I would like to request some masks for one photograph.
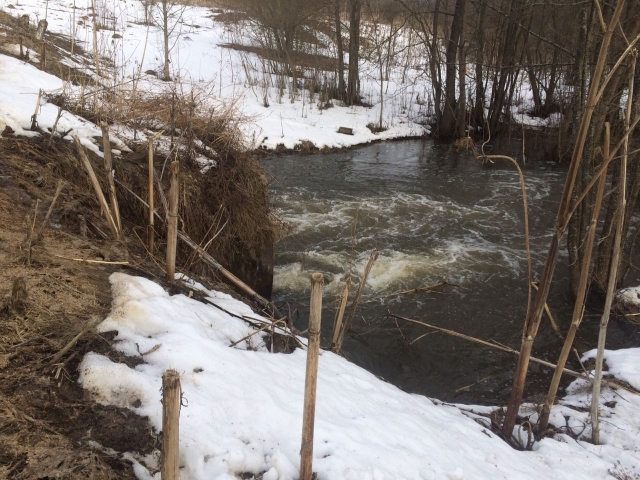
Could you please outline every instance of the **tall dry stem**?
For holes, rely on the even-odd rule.
[[[613,33],[617,27],[625,4],[625,0],[618,0],[615,10],[604,34],[596,65],[592,76],[585,110],[576,137],[576,141],[557,217],[556,228],[553,234],[535,301],[527,316],[522,340],[521,351],[515,370],[511,394],[502,428],[502,432],[505,437],[510,438],[515,425],[521,403],[534,340],[537,334],[550,288],[559,252],[560,242],[566,228],[571,199],[577,176],[582,160],[585,144],[594,110],[598,101],[598,91],[606,63]]]
[[[621,253],[622,236],[626,206],[626,193],[628,150],[631,116],[637,54],[635,51],[630,66],[629,92],[625,120],[625,133],[620,172],[620,196],[621,200],[617,214],[615,236],[604,308],[600,323],[596,360],[591,409],[592,431],[592,440],[597,446],[600,442],[599,405],[602,378],[603,360],[607,328],[617,281],[619,260]]]
[[[606,182],[606,173],[601,176],[594,206],[583,258],[581,272],[573,312],[571,325],[565,339],[557,364],[539,420],[539,431],[546,430],[561,378],[562,371],[571,352],[574,339],[583,317],[587,289],[589,284],[591,261],[598,218],[601,208]],[[610,155],[610,125],[607,121],[605,125],[605,136],[603,148],[603,156],[605,163]]]

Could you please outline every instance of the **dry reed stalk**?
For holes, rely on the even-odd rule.
[[[109,189],[109,196],[111,211],[113,217],[118,230],[118,234],[121,239],[122,235],[122,227],[114,180],[111,147],[109,133],[109,125],[105,122],[100,122],[100,126],[102,131],[103,144],[104,166]]]
[[[483,151],[483,154],[480,158],[484,160],[503,159],[510,161],[516,168],[518,173],[522,192],[524,216],[525,245],[527,260],[528,282],[527,317],[531,309],[532,293],[532,285],[533,281],[532,276],[532,264],[530,248],[529,218],[528,215],[528,205],[525,180],[522,170],[515,159],[509,156],[503,155],[485,155]],[[482,147],[484,148],[484,143]]]
[[[100,317],[93,317],[81,331],[69,342],[52,358],[48,364],[49,368],[59,362],[70,349],[76,344],[78,340],[93,328],[100,322]]]
[[[493,343],[454,331],[435,326],[425,322],[404,317],[389,313],[389,317],[424,326],[439,332],[485,346],[508,353],[515,355],[520,355],[519,351],[501,344]],[[587,375],[563,367],[562,372],[568,375],[591,382],[593,380]],[[640,393],[637,391],[617,382],[603,379],[603,382],[612,387],[617,388],[636,394]],[[550,362],[531,356],[530,361],[544,366],[550,368],[555,369],[556,365]]]
[[[318,367],[318,360],[320,348],[321,315],[322,311],[322,299],[323,277],[322,273],[313,273],[311,277],[311,298],[309,324],[309,339],[307,357],[303,417],[302,438],[300,454],[301,454],[300,480],[311,480],[313,475],[312,467],[313,457],[313,443]]]
[[[170,172],[169,209],[168,215],[167,236],[166,259],[166,269],[169,280],[173,282],[175,277],[175,270],[177,246],[178,216],[179,186],[178,180],[179,168],[179,162],[175,160],[171,163]]]
[[[44,230],[47,225],[57,200],[65,184],[64,180],[59,180],[56,189],[54,196],[47,212],[43,221],[38,230],[37,234],[35,235],[34,242],[35,244],[41,240]]]
[[[561,332],[558,325],[553,316],[547,303],[545,301],[545,313],[546,313],[552,327],[557,334],[564,340],[564,337]],[[538,287],[537,283],[533,282],[532,285],[537,292],[539,287]]]
[[[371,254],[368,262],[365,268],[363,276],[358,288],[356,295],[350,308],[349,313],[340,333],[338,340],[335,347],[337,352],[341,349],[346,333],[350,330],[361,295],[372,267],[377,257],[378,252],[375,248]]]
[[[629,90],[625,120],[625,141],[623,145],[620,174],[620,192],[621,200],[617,214],[616,226],[613,249],[606,295],[604,308],[600,323],[592,397],[592,401],[590,410],[592,423],[592,440],[597,446],[600,442],[599,407],[605,344],[607,328],[618,278],[618,268],[621,251],[623,229],[626,210],[626,192],[629,133],[631,116],[637,53],[632,56],[630,69]]]
[[[42,94],[42,89],[39,89],[37,99],[36,106],[34,112],[34,113],[31,118],[31,123],[30,130],[34,131],[35,130],[37,129],[37,118],[40,107],[40,102]]]
[[[197,253],[201,260],[209,266],[217,274],[219,274],[232,284],[239,289],[250,299],[258,304],[268,315],[272,316],[277,320],[286,318],[273,303],[261,296],[245,283],[224,267],[185,233],[182,231],[178,230],[177,235],[184,243]],[[165,211],[168,211],[166,196],[158,175],[154,170],[154,177],[161,202],[165,207]],[[120,185],[142,204],[148,208],[149,206],[146,202],[123,183],[116,180]],[[154,211],[154,215],[162,221],[161,215]]]
[[[427,285],[406,290],[394,292],[392,293],[380,296],[369,299],[366,301],[371,301],[390,297],[395,296],[412,294],[421,292],[440,293],[444,293],[437,291],[430,291],[437,287],[449,285],[447,282],[440,282],[431,285]]]
[[[154,185],[153,170],[154,172],[153,161],[154,152],[153,145],[153,141],[150,139],[148,149],[148,205],[149,213],[147,231],[147,236],[148,250],[152,256],[154,247]]]
[[[115,240],[120,239],[117,226],[111,214],[111,211],[99,183],[92,166],[78,136],[74,134],[73,137],[75,143],[82,162],[90,178],[100,205],[106,218]]]
[[[571,324],[567,333],[548,392],[539,420],[538,427],[543,432],[547,427],[552,407],[554,403],[561,378],[561,370],[565,365],[571,352],[574,339],[583,317],[584,307],[589,280],[592,253],[595,240],[596,228],[606,184],[606,174],[601,176],[584,251],[582,267],[575,300]],[[610,153],[610,125],[608,121],[605,125],[605,138],[603,148],[603,158],[608,160]]]
[[[64,259],[72,261],[77,261],[85,263],[97,264],[116,265],[127,265],[130,263],[127,261],[112,261],[96,260],[76,258],[63,256],[56,254],[51,254],[55,257]]]
[[[162,426],[163,443],[162,448],[162,461],[161,480],[179,480],[180,476],[179,471],[179,421],[182,393],[181,388],[180,377],[177,371],[173,370],[166,370],[163,375],[162,380],[163,389],[162,394],[163,413]]]
[[[348,277],[342,292],[340,305],[335,318],[334,324],[334,328],[331,345],[331,350],[335,353],[339,352],[338,342],[341,330],[343,318],[346,307],[347,302],[352,278]]]
[[[286,322],[280,320],[278,321],[266,323],[261,327],[253,332],[238,340],[233,342],[228,346],[233,347],[239,344],[266,330],[271,329],[273,335],[276,325],[280,324],[286,327]]]
[[[598,102],[598,88],[602,78],[613,34],[617,26],[625,4],[625,0],[618,0],[616,7],[611,20],[604,33],[597,61],[592,76],[583,116],[577,132],[575,145],[558,211],[557,221],[539,284],[540,287],[533,305],[526,317],[520,355],[516,366],[510,398],[508,403],[502,430],[503,436],[510,438],[514,428],[521,403],[533,344],[538,331],[557,261],[561,239],[568,223],[568,214],[571,203],[571,199],[578,173],[581,164],[585,145],[593,113]]]
[[[62,107],[58,107],[58,111],[56,117],[56,118],[52,127],[51,134],[47,142],[46,148],[48,149],[50,148],[57,129],[58,122],[61,117],[63,111]]]

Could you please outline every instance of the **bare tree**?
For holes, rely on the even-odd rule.
[[[349,54],[348,84],[347,87],[347,104],[352,105],[359,103],[359,56],[360,34],[360,25],[362,5],[362,0],[349,0],[349,31],[350,35]]]
[[[346,96],[346,90],[344,78],[344,51],[342,37],[341,10],[341,0],[334,0],[334,16],[336,36],[337,60],[338,97],[339,100],[344,101]]]
[[[155,15],[151,15],[154,22],[162,32],[163,42],[163,51],[164,61],[162,78],[166,81],[171,80],[170,69],[170,53],[177,39],[171,45],[171,40],[174,35],[175,30],[181,26],[183,15],[187,7],[177,1],[163,0],[159,0],[155,5]]]

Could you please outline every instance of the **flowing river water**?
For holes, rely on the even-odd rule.
[[[298,313],[297,327],[307,328],[311,271],[324,272],[323,347],[330,343],[337,297],[349,272],[353,278],[352,299],[373,248],[380,252],[371,272],[350,333],[342,349],[347,358],[406,391],[424,394],[448,401],[496,404],[508,398],[516,357],[416,325],[385,317],[390,312],[519,349],[527,301],[527,274],[521,189],[514,166],[506,162],[483,165],[475,162],[469,153],[458,153],[449,145],[438,145],[431,141],[407,141],[375,144],[340,153],[305,156],[294,155],[269,158],[262,163],[271,177],[271,199],[278,217],[289,224],[290,233],[278,242],[273,297],[278,304],[286,302]],[[536,162],[524,167],[529,203],[534,280],[542,269],[566,172],[564,167],[552,162]],[[548,305],[564,333],[569,326],[573,304],[569,293],[566,249],[562,249]],[[533,354],[554,363],[563,344],[544,317]],[[588,309],[574,346],[581,353],[597,346],[598,309]],[[619,348],[640,345],[640,335],[629,325],[615,320],[609,325],[608,348]],[[537,396],[546,390],[552,372],[532,363],[526,396]],[[419,293],[387,297],[391,293],[442,281],[455,285],[440,289],[444,294]],[[569,367],[581,369],[575,358]]]

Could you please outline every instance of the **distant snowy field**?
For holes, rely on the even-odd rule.
[[[366,60],[361,60],[361,91],[371,108],[339,106],[334,100],[332,108],[321,109],[318,93],[312,99],[308,90],[300,88],[292,101],[289,84],[283,93],[279,87],[277,76],[266,72],[265,63],[257,55],[219,46],[225,44],[256,45],[256,30],[247,23],[223,23],[215,20],[214,8],[188,7],[181,14],[181,20],[176,22],[171,41],[171,73],[180,90],[196,89],[207,92],[207,99],[215,105],[232,103],[247,120],[243,126],[247,147],[273,149],[281,145],[290,150],[305,140],[319,147],[346,147],[378,140],[419,136],[425,134],[425,129],[415,122],[424,118],[426,108],[420,98],[426,98],[427,85],[417,70],[406,70],[391,62],[389,80],[383,83],[383,124],[388,130],[375,135],[365,125],[378,122],[380,113],[380,86],[377,66]],[[145,13],[141,2],[133,1],[96,2],[99,21],[106,28],[98,30],[98,47],[101,57],[115,66],[114,73],[106,74],[103,83],[118,83],[126,85],[141,72],[138,91],[152,91],[165,88],[167,84],[144,72],[151,71],[161,72],[163,63],[162,36],[158,27],[144,25]],[[68,36],[74,34],[78,45],[92,56],[92,29],[90,1],[76,0],[75,22],[73,26],[73,0],[21,0],[17,1],[1,0],[0,8],[14,16],[29,14],[33,24],[46,16],[48,31]],[[90,58],[75,55],[67,64],[92,73],[94,69]],[[353,128],[354,135],[337,134],[338,127]],[[328,46],[318,50],[319,54],[331,55]],[[7,49],[16,54],[17,45],[8,45]],[[31,52],[31,58],[38,62],[38,52]],[[37,88],[49,89],[50,85],[44,84]],[[328,38],[324,45],[333,45]],[[319,71],[320,81],[325,72]],[[0,59],[0,69],[5,60]]]
[[[306,353],[302,348],[291,354],[269,353],[259,333],[234,347],[229,345],[255,331],[244,322],[222,310],[259,319],[247,306],[226,295],[192,283],[192,287],[204,291],[213,307],[182,295],[171,296],[158,285],[146,279],[116,273],[112,275],[113,305],[111,314],[99,327],[100,331],[118,330],[115,346],[126,355],[139,356],[139,352],[153,351],[143,357],[146,362],[132,369],[93,352],[87,355],[81,365],[81,383],[101,403],[123,407],[149,417],[153,428],[161,431],[162,409],[160,401],[161,375],[166,368],[180,371],[185,404],[181,411],[180,440],[181,479],[194,480],[229,480],[244,472],[266,480],[298,479]],[[492,408],[448,405],[422,396],[405,393],[329,351],[320,356],[313,469],[321,480],[445,479],[633,479],[640,475],[640,397],[624,391],[603,391],[601,447],[576,438],[591,436],[587,410],[591,389],[579,381],[573,383],[567,396],[553,409],[552,422],[566,432],[535,444],[532,452],[514,450],[487,428],[487,419],[476,414],[489,412]],[[606,359],[612,371],[624,373],[623,379],[640,389],[640,370],[621,366],[640,364],[640,349],[607,352]],[[159,473],[151,475],[158,467],[158,455],[141,458],[132,453],[138,479],[159,479]],[[521,414],[535,416],[532,405],[524,405]]]

